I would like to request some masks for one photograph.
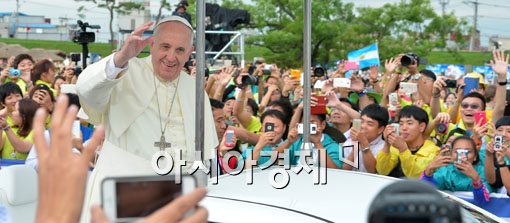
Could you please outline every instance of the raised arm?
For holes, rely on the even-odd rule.
[[[92,64],[85,69],[79,77],[76,83],[77,93],[84,109],[89,116],[94,115],[98,115],[104,112],[111,96],[113,88],[118,82],[127,66],[129,60],[137,56],[146,46],[152,42],[153,38],[149,37],[145,39],[141,38],[144,31],[150,28],[153,22],[148,22],[135,30],[126,40],[120,51],[109,56],[96,63]]]
[[[494,123],[498,120],[503,116],[506,103],[506,97],[507,75],[508,63],[509,59],[509,55],[507,53],[506,57],[503,52],[499,50],[495,50],[493,53],[493,60],[491,60],[491,64],[493,71],[497,74],[498,78],[498,84],[496,90],[495,99],[495,106],[492,115],[492,119]]]
[[[434,118],[441,112],[440,97],[441,90],[446,87],[446,84],[442,77],[438,77],[436,81],[434,82],[432,92],[432,97],[430,103],[431,117]]]

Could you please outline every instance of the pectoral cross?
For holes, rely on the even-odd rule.
[[[155,147],[159,147],[160,151],[164,151],[166,148],[170,148],[171,147],[171,143],[167,142],[166,143],[165,137],[163,134],[160,139],[160,141],[156,141],[154,144]]]

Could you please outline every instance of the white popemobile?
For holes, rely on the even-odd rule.
[[[275,189],[271,184],[271,170],[253,169],[253,185],[247,185],[247,170],[235,176],[225,175],[218,177],[218,185],[213,185],[210,180],[208,190],[208,195],[201,204],[209,210],[209,222],[340,222],[367,222],[368,212],[371,202],[381,189],[392,183],[399,181],[399,179],[378,175],[359,172],[327,169],[327,183],[323,185],[314,185],[314,179],[313,172],[309,174],[303,171],[296,175],[292,170],[288,170],[290,180],[288,185],[282,189]],[[441,192],[444,198],[460,205],[462,214],[463,222],[506,222],[488,212],[457,197]],[[276,181],[282,180],[282,175],[277,175]]]

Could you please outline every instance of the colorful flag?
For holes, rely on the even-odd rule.
[[[348,54],[348,60],[351,61],[358,61],[360,69],[368,68],[369,67],[374,65],[379,66],[380,66],[378,48],[377,44],[373,44],[364,48],[350,52]]]

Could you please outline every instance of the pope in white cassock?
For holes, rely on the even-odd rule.
[[[77,91],[83,108],[90,118],[91,123],[104,125],[106,133],[104,145],[94,170],[89,179],[82,215],[82,222],[89,222],[90,212],[90,205],[100,203],[101,182],[105,177],[144,174],[155,174],[151,167],[151,157],[160,150],[159,144],[171,155],[176,158],[176,151],[180,150],[189,167],[195,159],[194,139],[195,133],[195,80],[181,70],[193,51],[193,30],[190,24],[180,17],[171,16],[156,24],[153,36],[143,39],[142,34],[153,25],[150,22],[136,29],[126,40],[120,51],[109,56],[87,67],[80,75],[77,84]],[[202,156],[205,161],[214,158],[214,148],[218,145],[209,99],[204,100],[204,148]],[[145,58],[135,57],[150,43],[150,56]],[[185,166],[182,171],[188,171]]]

